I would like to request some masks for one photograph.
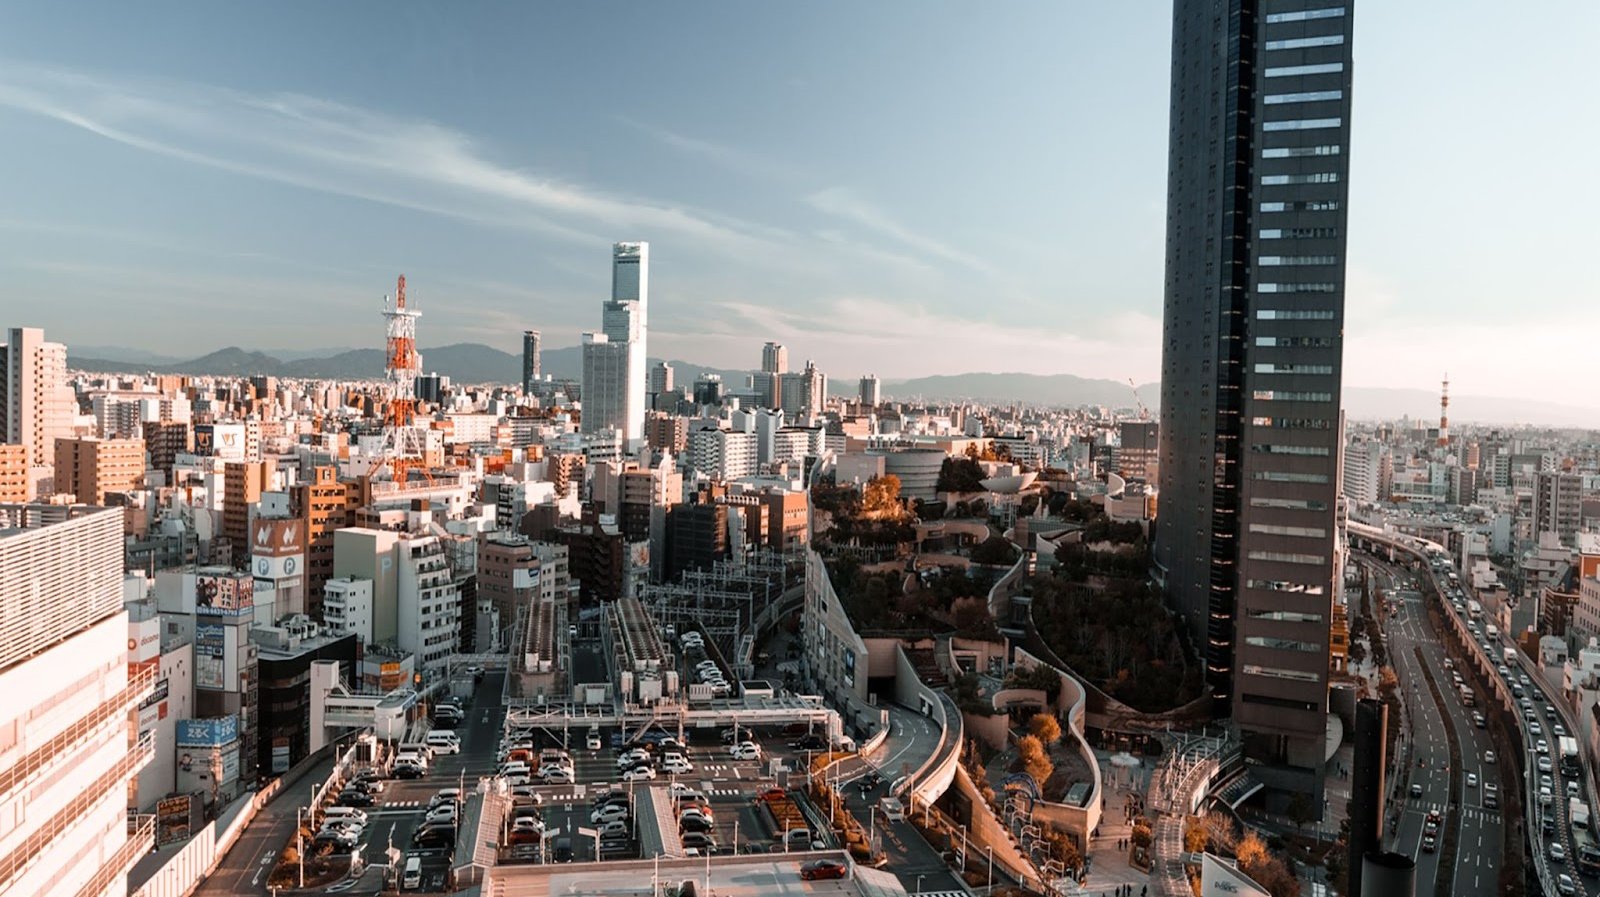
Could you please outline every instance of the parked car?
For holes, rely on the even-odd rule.
[[[335,800],[335,804],[351,807],[369,807],[374,805],[376,799],[369,793],[362,790],[347,790],[340,793]]]
[[[746,741],[734,745],[730,750],[731,757],[735,760],[759,760],[761,755],[761,751],[759,746],[753,742]]]
[[[597,829],[601,836],[604,837],[609,834],[616,835],[624,835],[628,833],[630,827],[628,821],[623,819],[618,819],[607,822],[599,823]]]
[[[833,879],[842,879],[847,876],[848,868],[844,863],[832,860],[817,860],[801,865],[801,879],[806,881]]]
[[[670,755],[664,759],[661,768],[663,772],[670,774],[685,774],[693,771],[694,767],[692,763],[680,755]]]
[[[605,804],[593,810],[590,815],[591,823],[597,823],[628,818],[631,812],[627,806],[619,804]]]
[[[622,775],[623,781],[654,780],[657,776],[655,768],[649,765],[639,765],[625,771]]]
[[[553,766],[540,769],[540,778],[544,784],[573,784],[575,780],[573,769],[569,767]]]
[[[679,824],[681,831],[686,833],[693,832],[702,833],[711,832],[715,825],[709,820],[696,816],[689,816],[682,819]]]
[[[717,848],[717,840],[709,833],[689,832],[682,835],[681,840],[682,846],[686,848],[692,848],[704,850]]]

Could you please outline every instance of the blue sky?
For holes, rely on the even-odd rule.
[[[730,366],[756,366],[762,342],[776,338],[839,377],[1014,370],[1153,381],[1159,368],[1170,5],[1165,3],[907,3],[280,4],[102,3],[0,7],[0,227],[3,324],[31,323],[72,344],[134,346],[185,356],[223,347],[377,346],[382,336],[376,309],[401,271],[423,309],[422,345],[475,340],[515,351],[521,328],[538,327],[557,346],[598,325],[612,240],[652,242],[652,354]],[[1600,326],[1595,116],[1590,59],[1600,33],[1600,6],[1568,0],[1521,18],[1488,1],[1358,4],[1346,384],[1433,388],[1446,369],[1459,393],[1529,394],[1588,405],[1587,348]]]

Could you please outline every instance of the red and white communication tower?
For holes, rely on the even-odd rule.
[[[410,469],[418,469],[426,476],[423,433],[415,426],[415,379],[420,374],[421,364],[415,341],[416,321],[421,312],[407,306],[404,274],[398,277],[397,292],[391,305],[387,295],[382,313],[386,321],[386,358],[387,388],[384,435],[384,464],[389,467],[396,482],[405,483]]]

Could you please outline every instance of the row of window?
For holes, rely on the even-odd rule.
[[[1332,34],[1272,40],[1265,41],[1264,48],[1268,50],[1282,50],[1341,45],[1345,42],[1344,34]]]
[[[1263,100],[1264,104],[1271,105],[1299,102],[1311,102],[1335,100],[1342,100],[1342,90],[1331,90],[1311,91],[1280,94],[1272,94],[1265,96]]]
[[[1319,643],[1278,638],[1251,636],[1245,639],[1246,645],[1279,650],[1287,650],[1308,653],[1314,653],[1323,651],[1323,646]]]
[[[1266,535],[1273,535],[1312,538],[1327,538],[1327,529],[1319,527],[1305,527],[1263,524],[1250,524],[1248,532]]]
[[[1336,263],[1336,257],[1332,255],[1301,255],[1297,256],[1261,256],[1258,260],[1261,266],[1289,266],[1330,265]]]
[[[1333,423],[1325,419],[1309,418],[1285,418],[1265,416],[1260,416],[1252,418],[1252,426],[1277,429],[1323,430],[1332,429]]]
[[[1257,293],[1335,293],[1338,288],[1336,284],[1324,282],[1308,282],[1304,283],[1262,283],[1257,286]]]
[[[1316,172],[1304,174],[1263,175],[1261,181],[1262,185],[1267,186],[1309,184],[1337,183],[1339,179],[1339,174],[1330,172]]]
[[[1258,580],[1252,579],[1246,582],[1247,588],[1268,590],[1287,593],[1319,596],[1325,594],[1324,586],[1288,581]]]
[[[1341,146],[1336,144],[1319,145],[1300,147],[1280,147],[1264,148],[1261,153],[1261,157],[1265,159],[1340,155],[1342,151]]]
[[[1333,344],[1333,337],[1312,337],[1306,336],[1284,337],[1273,337],[1263,336],[1256,338],[1255,345],[1261,347],[1312,348],[1331,348]],[[1325,400],[1308,398],[1303,400],[1314,401]],[[1318,393],[1309,395],[1328,395]]]
[[[1340,206],[1337,200],[1303,200],[1286,202],[1282,201],[1272,202],[1262,202],[1259,207],[1261,212],[1325,211],[1338,211]]]
[[[1326,556],[1309,554],[1265,551],[1248,551],[1248,559],[1259,561],[1321,566],[1327,562]]]
[[[1311,623],[1321,623],[1323,618],[1320,614],[1271,609],[1252,609],[1247,612],[1247,616],[1252,619],[1280,622]]]
[[[1250,507],[1270,509],[1323,511],[1327,509],[1327,504],[1319,500],[1269,497],[1263,497],[1257,496],[1250,499]]]
[[[1339,237],[1339,229],[1330,227],[1300,227],[1298,228],[1272,228],[1259,230],[1260,239],[1331,239]]]
[[[1262,128],[1264,132],[1274,132],[1327,129],[1341,127],[1343,118],[1337,117],[1302,119],[1291,119],[1262,122]]]
[[[1252,664],[1246,664],[1241,667],[1242,672],[1246,674],[1304,682],[1315,683],[1320,681],[1320,677],[1317,673],[1268,667]]]
[[[1289,12],[1274,13],[1268,14],[1265,18],[1265,24],[1273,24],[1333,18],[1345,16],[1347,10],[1343,7],[1327,7],[1322,8]]]
[[[1326,457],[1330,456],[1330,450],[1326,447],[1272,444],[1253,444],[1252,451],[1257,453],[1311,457]]]
[[[1281,77],[1289,77],[1343,72],[1344,68],[1343,62],[1333,62],[1329,63],[1323,63],[1287,66],[1268,67],[1264,71],[1264,76],[1268,78]]]
[[[1325,309],[1258,309],[1256,316],[1258,320],[1309,321],[1335,321],[1335,311]]]
[[[1333,373],[1333,366],[1324,364],[1265,363],[1259,363],[1254,366],[1254,372],[1258,374],[1288,374],[1311,375],[1329,375]]]
[[[1314,484],[1326,484],[1330,482],[1327,474],[1286,472],[1276,471],[1258,471],[1253,474],[1253,479],[1265,482]]]

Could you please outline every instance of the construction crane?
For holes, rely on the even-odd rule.
[[[1128,377],[1127,381],[1132,391],[1135,402],[1139,412],[1139,420],[1149,420],[1149,413],[1138,392],[1138,388],[1133,379]]]

